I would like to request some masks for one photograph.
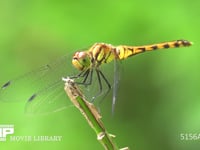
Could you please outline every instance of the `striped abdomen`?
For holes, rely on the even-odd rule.
[[[155,44],[150,45],[138,46],[117,46],[117,50],[118,58],[120,59],[124,59],[131,56],[141,53],[148,51],[156,50],[159,49],[176,48],[180,47],[184,47],[192,45],[192,43],[186,40],[177,40],[175,41],[167,42]]]

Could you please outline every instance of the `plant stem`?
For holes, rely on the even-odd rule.
[[[97,135],[97,140],[103,145],[104,149],[109,150],[118,150],[117,144],[113,142],[113,136],[107,133],[107,132],[101,120],[101,116],[94,105],[93,104],[88,102],[83,94],[79,88],[74,82],[72,79],[68,78],[63,78],[63,81],[65,81],[65,91],[74,105],[78,108],[87,121],[91,127],[95,132]],[[126,149],[128,149],[127,147]]]

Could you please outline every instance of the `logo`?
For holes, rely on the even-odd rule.
[[[14,134],[14,125],[1,125],[0,123],[0,142],[10,141],[13,142],[22,142],[20,141],[25,142],[60,142],[62,140],[62,136],[56,135],[44,135],[32,136],[28,135],[24,136],[16,135],[15,136],[11,134]]]
[[[7,135],[14,134],[14,125],[0,125],[0,141],[6,141],[6,139]]]

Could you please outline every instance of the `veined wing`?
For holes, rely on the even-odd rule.
[[[63,109],[68,105],[69,105],[63,87],[64,89],[64,84],[62,81],[62,77],[73,75],[73,68],[71,64],[71,59],[72,57],[73,56],[70,55],[62,57],[54,62],[48,64],[26,74],[13,80],[11,80],[6,83],[1,87],[0,92],[0,101],[13,102],[18,101],[22,101],[26,103],[26,106],[25,111],[29,113],[46,113],[56,111],[62,109]]]

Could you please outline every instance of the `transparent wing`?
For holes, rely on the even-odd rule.
[[[117,97],[117,93],[119,85],[120,75],[120,61],[116,60],[114,60],[114,73],[113,86],[113,90],[112,105],[112,112],[114,115],[115,102],[116,104]]]
[[[71,104],[66,95],[64,91],[64,84],[62,81],[62,77],[64,77],[72,75],[77,71],[72,68],[71,61],[72,55],[70,55],[62,57],[54,62],[48,64],[17,78],[9,81],[2,86],[0,90],[0,101],[13,102],[18,101],[22,101],[27,104],[26,105],[25,110],[27,113],[47,113],[61,110],[65,108]]]
[[[28,100],[26,103],[25,110],[26,113],[29,114],[44,114],[51,113],[63,110],[71,105],[71,103],[68,98],[65,92],[64,91],[64,82],[60,80],[58,81],[57,81],[51,85],[49,85],[43,89],[38,92],[34,93]]]

